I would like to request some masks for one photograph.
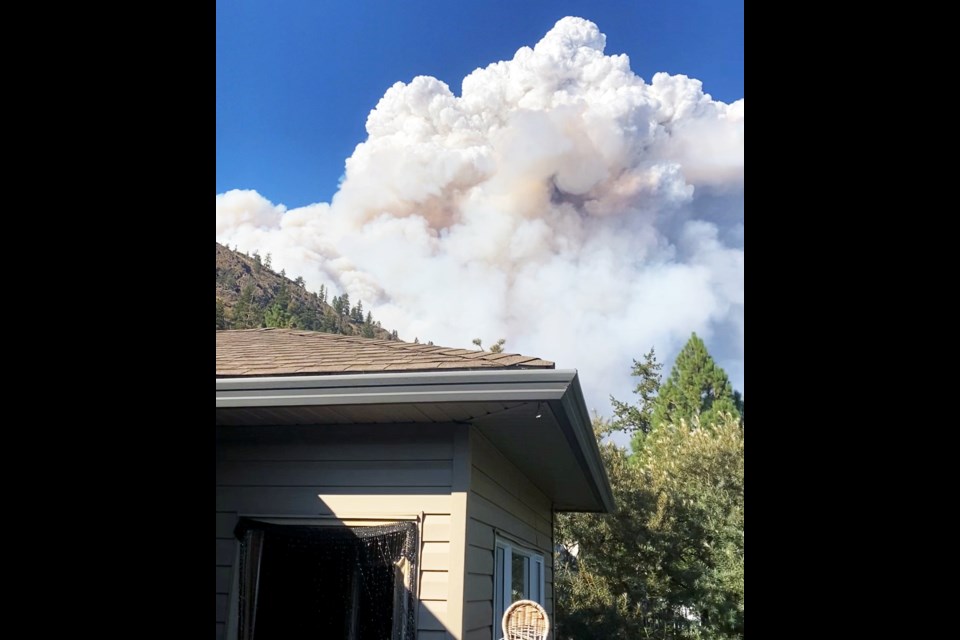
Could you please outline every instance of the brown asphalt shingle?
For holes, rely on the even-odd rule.
[[[534,357],[505,353],[495,354],[488,352],[358,337],[290,329],[225,330],[216,332],[216,376],[222,377],[331,374],[348,373],[454,370],[541,369],[554,369],[554,363]]]

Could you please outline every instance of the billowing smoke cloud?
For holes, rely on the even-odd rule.
[[[743,389],[743,100],[728,104],[712,100],[696,79],[659,73],[648,84],[631,72],[627,55],[604,55],[605,37],[590,21],[570,17],[560,20],[536,46],[519,48],[513,59],[476,70],[464,79],[460,98],[438,79],[422,76],[390,88],[367,118],[368,137],[346,161],[346,175],[332,201],[287,211],[249,190],[217,194],[217,240],[249,252],[272,253],[274,267],[302,277],[313,291],[323,284],[362,302],[386,328],[397,329],[402,338],[464,348],[477,336],[487,344],[505,336],[507,350],[556,360],[558,368],[579,368],[589,407],[609,415],[608,395],[630,398],[629,364],[653,345],[666,365],[694,330],[703,337],[738,389]]]

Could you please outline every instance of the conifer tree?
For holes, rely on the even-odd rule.
[[[243,289],[233,311],[233,323],[234,327],[240,329],[260,327],[263,317],[263,309],[259,306],[254,298],[255,287],[252,283],[248,283]]]
[[[366,318],[363,324],[361,329],[361,333],[364,337],[369,338],[375,337],[374,327],[372,319],[372,314],[368,310]]]
[[[216,329],[218,330],[226,328],[225,307],[223,302],[220,298],[216,298]]]
[[[655,349],[651,348],[645,355],[642,362],[634,359],[631,375],[639,379],[634,389],[637,399],[634,405],[610,397],[615,417],[608,426],[613,430],[620,430],[629,434],[640,433],[644,434],[649,433],[652,425],[653,404],[660,386],[662,364],[656,361]]]
[[[721,413],[731,413],[736,420],[741,416],[729,378],[723,369],[716,364],[708,352],[702,339],[694,333],[677,356],[669,378],[662,385],[652,413],[652,422],[654,426],[664,423],[679,425],[681,418],[689,424],[697,421],[705,427],[718,421]]]
[[[743,455],[742,396],[733,392],[726,374],[710,357],[702,340],[694,334],[678,356],[667,383],[660,384],[660,367],[652,350],[634,364],[636,406],[613,400],[615,419],[610,425],[596,418],[594,428],[617,504],[616,515],[557,514],[556,542],[577,553],[559,553],[555,562],[554,585],[558,616],[557,638],[600,637],[609,639],[728,640],[743,639]],[[633,454],[604,438],[615,431],[633,433]]]
[[[285,307],[275,302],[264,312],[264,321],[267,327],[284,328],[292,327],[292,316],[287,312]]]

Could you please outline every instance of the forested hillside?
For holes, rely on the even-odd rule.
[[[302,277],[290,280],[283,271],[278,273],[272,270],[270,254],[261,257],[257,251],[249,256],[216,243],[216,329],[240,329],[266,327],[295,328],[383,339],[398,339],[397,333],[384,330],[369,311],[364,310],[362,301],[358,300],[353,304],[346,293],[328,300],[327,288],[322,285],[317,293],[306,290]]]

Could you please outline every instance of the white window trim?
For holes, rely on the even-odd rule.
[[[494,619],[493,624],[494,638],[499,638],[502,633],[502,616],[511,603],[512,567],[512,557],[515,553],[529,558],[532,575],[530,581],[530,593],[527,598],[544,606],[545,579],[544,570],[544,554],[520,545],[508,539],[497,536],[495,541],[494,560]],[[502,562],[497,561],[497,550],[502,551]]]

